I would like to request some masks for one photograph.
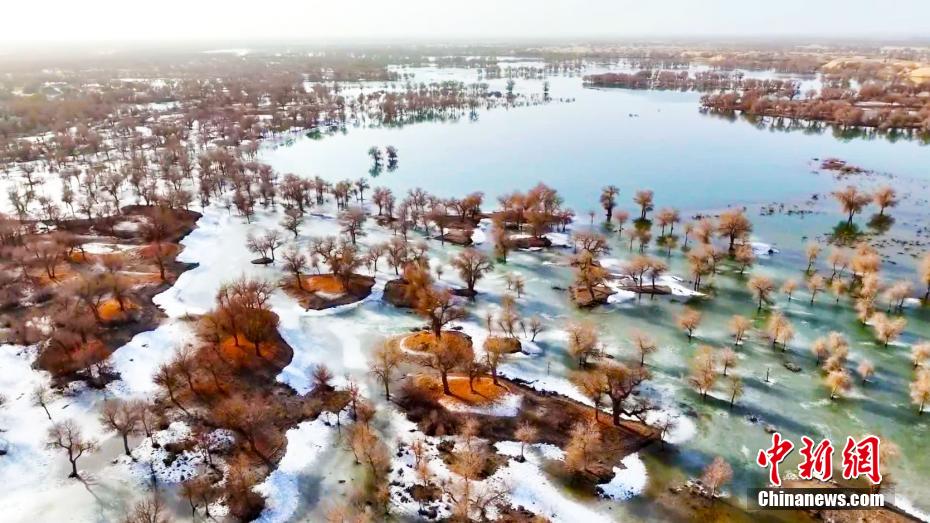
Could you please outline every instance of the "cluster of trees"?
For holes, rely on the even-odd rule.
[[[919,93],[928,92],[928,84],[917,85],[907,82],[899,82],[884,84],[872,82],[862,85],[858,90],[823,87],[820,92],[808,91],[803,98],[788,97],[780,94],[770,94],[759,90],[743,91],[732,91],[701,96],[701,105],[706,109],[728,112],[737,111],[756,116],[827,122],[844,128],[857,127],[872,127],[880,130],[899,129],[915,129],[926,132],[930,129],[930,103]]]
[[[810,244],[806,250],[805,284],[810,296],[809,305],[814,306],[818,293],[830,291],[836,303],[848,296],[862,324],[870,327],[879,347],[886,348],[900,337],[907,325],[903,304],[915,293],[911,281],[904,279],[885,284],[880,279],[881,259],[875,248],[863,242],[852,249],[833,247],[826,257],[827,270],[822,274],[817,271],[823,249],[817,244]],[[870,359],[862,358],[855,364],[849,363],[849,343],[840,332],[832,332],[815,340],[810,348],[824,375],[824,383],[830,393],[830,399],[836,399],[852,387],[854,373],[864,387],[878,371]],[[914,363],[915,375],[910,387],[911,398],[921,412],[930,395],[930,378],[922,369],[930,351],[926,342],[916,342],[911,349],[911,358]],[[764,329],[774,348],[780,344],[785,351],[795,335],[794,328],[783,312],[771,311]],[[771,278],[757,274],[748,280],[747,287],[754,296],[759,311],[770,304],[779,288]],[[853,204],[861,206],[871,201],[873,197],[859,193],[850,187],[839,197],[849,209],[851,220]],[[745,318],[736,315],[730,323],[737,345],[744,337],[751,323]],[[794,279],[788,279],[779,287],[789,302],[793,300],[799,285]],[[921,261],[919,277],[924,284],[930,282],[930,254]],[[879,198],[883,203],[892,202],[884,207],[894,206],[894,191],[879,190],[879,193],[891,194],[890,199]],[[679,319],[680,325],[687,329],[685,319]]]
[[[647,335],[640,332],[633,332],[630,337],[638,356],[636,363],[627,363],[609,357],[595,324],[589,321],[584,320],[571,323],[568,328],[569,343],[568,350],[577,363],[577,369],[569,378],[594,404],[594,419],[598,420],[602,404],[610,405],[613,424],[619,426],[623,416],[645,420],[645,415],[656,407],[649,399],[641,394],[641,387],[651,376],[645,362],[646,355],[657,351],[657,344]]]
[[[507,252],[516,244],[507,231],[517,231],[522,234],[528,234],[533,239],[545,245],[551,244],[543,236],[554,229],[564,231],[573,220],[574,212],[563,207],[563,199],[556,190],[544,184],[540,183],[526,192],[515,192],[498,197],[499,210],[492,215],[495,231],[495,252],[500,259],[506,259]]]
[[[54,232],[37,231],[34,222],[0,217],[0,260],[3,264],[3,288],[0,299],[4,308],[12,311],[15,321],[11,321],[10,342],[28,344],[42,341],[39,362],[40,366],[59,377],[80,371],[91,365],[97,365],[108,354],[107,343],[111,331],[123,324],[138,320],[135,313],[145,282],[139,282],[136,271],[150,270],[151,265],[155,266],[161,281],[168,280],[167,266],[174,253],[172,242],[189,221],[169,207],[155,206],[137,216],[146,221],[139,232],[140,239],[151,242],[140,249],[141,259],[129,258],[119,253],[89,256],[82,245],[88,239],[80,233],[82,229],[72,232],[64,223]],[[16,312],[28,295],[33,297],[38,306]],[[38,329],[41,318],[47,318],[53,329]],[[116,313],[104,313],[107,303],[113,304]]]
[[[396,147],[389,145],[384,148],[384,153],[378,146],[373,146],[368,150],[368,154],[372,161],[372,167],[369,173],[373,176],[380,174],[384,167],[385,159],[387,164],[387,170],[391,172],[397,169],[398,163],[398,151]]]
[[[67,73],[55,66],[35,75],[19,71],[11,72],[8,85],[18,86],[22,92],[10,91],[0,98],[0,149],[21,160],[35,159],[46,145],[46,133],[54,133],[64,148],[84,152],[107,148],[107,142],[119,134],[139,140],[149,138],[136,130],[151,121],[158,121],[157,127],[190,132],[196,125],[197,133],[237,146],[273,134],[295,131],[319,131],[357,121],[397,124],[432,118],[446,118],[475,113],[479,109],[514,103],[516,96],[503,100],[489,92],[485,83],[470,84],[452,81],[431,83],[394,83],[389,87],[345,95],[338,80],[397,80],[401,76],[388,70],[386,56],[375,61],[346,54],[329,52],[314,56],[298,53],[275,54],[274,60],[259,60],[260,52],[244,57],[213,57],[205,64],[202,56],[191,56],[157,73],[165,65],[147,61],[145,67],[134,64],[81,63]],[[162,82],[123,79],[135,69],[141,78],[173,78]],[[83,130],[84,140],[64,138],[72,126]],[[18,139],[27,136],[42,137],[34,143]],[[314,82],[308,89],[304,84],[307,80]]]
[[[641,70],[633,73],[606,73],[584,76],[585,85],[597,87],[619,87],[635,89],[714,91],[726,90],[743,91],[751,91],[765,95],[772,94],[781,97],[795,98],[800,92],[800,82],[795,80],[745,78],[742,72],[700,71],[693,73],[686,70]]]
[[[833,196],[841,206],[842,210],[847,216],[846,227],[852,227],[854,218],[856,214],[860,214],[870,203],[874,204],[879,210],[878,217],[882,218],[886,218],[885,211],[891,208],[896,207],[899,202],[896,190],[889,186],[884,186],[877,189],[871,194],[863,191],[852,185],[848,185],[844,189],[832,192]]]
[[[653,240],[655,228],[659,228],[655,244],[665,256],[670,259],[672,250],[678,247],[680,236],[675,234],[676,226],[682,222],[680,212],[673,208],[662,208],[650,216],[654,208],[654,192],[642,189],[634,194],[633,201],[639,208],[638,216],[629,227],[630,213],[617,207],[619,188],[607,185],[601,192],[600,204],[605,213],[604,230],[628,238],[631,253],[637,243],[639,255],[633,256],[624,264],[622,277],[631,281],[623,287],[640,294],[647,293],[654,294],[670,292],[658,287],[657,283],[668,270],[668,263],[657,257],[646,254],[647,248]],[[741,275],[755,263],[755,255],[749,240],[753,225],[742,209],[728,209],[716,217],[705,216],[683,223],[683,242],[680,246],[686,253],[695,290],[700,289],[706,277],[717,273],[727,259]],[[577,231],[573,236],[575,255],[571,263],[576,269],[574,293],[577,299],[578,290],[583,290],[595,302],[603,302],[610,293],[602,287],[610,275],[602,266],[598,258],[609,249],[606,235],[592,231]],[[719,237],[726,246],[721,248],[713,241]],[[592,210],[589,214],[593,225],[595,214]],[[588,303],[587,299],[581,299],[580,304]]]

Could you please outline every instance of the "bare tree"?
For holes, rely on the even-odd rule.
[[[41,406],[51,422],[52,417],[48,409],[48,403],[51,398],[51,391],[46,385],[40,384],[32,391],[32,401],[34,405]]]
[[[377,347],[369,364],[370,373],[374,374],[384,387],[386,400],[390,401],[390,385],[394,378],[394,374],[402,361],[403,357],[401,350],[394,344],[387,342],[381,342]]]
[[[758,306],[757,310],[760,312],[764,304],[768,301],[771,294],[776,287],[770,278],[763,276],[753,276],[746,285],[755,296],[758,301]]]
[[[735,243],[738,240],[742,241],[746,239],[752,231],[752,224],[741,209],[728,209],[720,214],[717,226],[719,235],[728,240],[728,249],[731,254],[734,253]]]
[[[169,523],[172,521],[169,515],[170,509],[166,506],[157,492],[152,495],[144,499],[137,503],[123,521],[123,523]]]
[[[832,194],[840,204],[843,210],[848,216],[846,225],[851,227],[854,216],[862,211],[863,208],[872,200],[872,196],[866,193],[860,192],[859,189],[852,185],[848,185],[845,189],[838,191],[834,191]]]
[[[339,223],[341,227],[341,232],[348,235],[353,246],[357,244],[357,237],[363,235],[363,227],[367,219],[367,215],[365,214],[364,210],[358,207],[351,207],[339,215]]]
[[[644,332],[637,330],[633,330],[630,335],[631,341],[640,355],[640,366],[645,366],[645,357],[657,350],[657,345],[653,338]]]
[[[705,399],[708,393],[713,387],[717,380],[718,376],[718,372],[716,368],[716,359],[712,348],[706,345],[698,348],[692,361],[690,381],[695,387],[701,395],[702,399]]]
[[[734,338],[734,345],[739,345],[743,340],[747,331],[751,328],[751,323],[749,319],[740,315],[733,315],[729,322],[729,329]]]
[[[733,473],[732,469],[728,463],[721,457],[717,456],[704,470],[702,477],[702,482],[706,487],[710,488],[710,496],[712,499],[716,497],[717,491],[720,487],[727,483],[732,479]]]
[[[700,324],[702,316],[700,312],[689,307],[685,307],[677,318],[677,323],[679,327],[686,331],[689,342],[692,340],[694,332]]]
[[[872,196],[874,204],[880,208],[879,216],[884,216],[884,211],[888,208],[897,206],[898,202],[897,194],[894,188],[888,186],[884,186],[876,190],[876,191]]]
[[[76,478],[80,477],[77,468],[76,464],[78,460],[84,453],[94,451],[97,447],[97,443],[92,439],[88,439],[83,436],[80,429],[72,419],[67,420],[53,424],[48,431],[47,447],[52,448],[58,448],[64,450],[67,454],[68,459],[71,464],[72,470],[69,477]]]
[[[534,443],[538,436],[538,430],[528,422],[524,421],[517,428],[515,432],[515,437],[521,443],[520,450],[520,455],[521,461],[525,459],[524,452],[526,445]]]
[[[457,269],[459,275],[465,283],[469,295],[474,297],[476,282],[493,269],[493,264],[489,258],[483,253],[473,248],[467,248],[459,253],[451,262],[452,266]]]
[[[474,359],[474,355],[470,346],[460,342],[452,341],[446,338],[441,339],[437,338],[437,342],[430,355],[424,363],[438,372],[442,383],[444,395],[452,395],[448,380],[448,376],[450,372],[463,368],[466,364]]]
[[[300,290],[304,290],[302,274],[308,267],[307,257],[296,248],[287,249],[282,256],[284,263],[284,270],[294,275],[295,282]]]
[[[139,414],[137,410],[131,403],[118,399],[105,401],[101,411],[100,418],[101,422],[107,427],[115,431],[121,436],[124,447],[124,451],[127,456],[131,456],[128,441],[129,436],[136,433],[139,425]]]
[[[580,473],[587,472],[594,457],[602,446],[601,432],[598,423],[592,419],[587,422],[579,422],[574,425],[570,433],[568,443],[565,449],[565,467],[572,473]]]
[[[580,368],[586,367],[589,359],[597,354],[600,349],[598,332],[595,324],[587,321],[577,321],[569,324],[567,328],[569,340],[569,352],[577,361]]]
[[[606,222],[609,224],[613,215],[613,212],[616,205],[616,198],[620,191],[615,185],[608,185],[603,188],[600,197],[600,203],[606,214]]]

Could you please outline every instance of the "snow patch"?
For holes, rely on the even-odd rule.
[[[607,483],[599,485],[598,487],[603,496],[617,500],[627,500],[642,493],[647,485],[648,475],[645,465],[637,453],[633,453],[623,458],[621,462],[624,468],[614,467],[613,469],[615,473],[614,477]]]

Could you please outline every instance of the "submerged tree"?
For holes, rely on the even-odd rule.
[[[722,457],[718,456],[704,469],[701,480],[704,486],[710,489],[709,495],[712,499],[716,497],[717,490],[731,480],[733,475],[732,468]]]
[[[705,345],[701,345],[697,350],[691,364],[691,374],[689,380],[698,391],[704,400],[708,393],[713,387],[717,380],[719,375],[716,366],[716,358],[712,347]]]
[[[610,224],[616,204],[616,198],[620,191],[615,185],[608,185],[603,188],[600,197],[600,203],[606,214],[606,222]]]
[[[119,399],[115,399],[106,401],[102,409],[100,417],[102,423],[107,427],[115,431],[121,436],[124,447],[124,451],[127,456],[131,456],[130,449],[128,443],[128,437],[137,432],[140,420],[138,411],[133,404]]]
[[[870,319],[876,338],[886,347],[893,341],[897,339],[904,330],[907,322],[904,317],[890,318],[883,313],[874,313]]]
[[[930,303],[930,253],[926,253],[921,260],[919,268],[919,273],[920,281],[927,287],[923,298],[924,305]]]
[[[645,366],[645,357],[657,350],[657,345],[653,338],[647,334],[639,330],[633,330],[630,335],[630,339],[640,356],[640,366]]]
[[[586,367],[588,359],[596,355],[599,351],[599,339],[597,327],[594,323],[587,321],[577,321],[569,324],[567,328],[569,340],[569,352],[578,362],[580,368]]]
[[[862,209],[872,201],[872,196],[867,193],[861,192],[856,186],[850,185],[844,189],[839,191],[834,191],[832,194],[840,204],[844,213],[846,213],[848,218],[846,223],[847,227],[852,226],[854,216],[862,211]]]
[[[460,277],[465,283],[468,294],[472,296],[476,294],[475,287],[477,282],[493,269],[493,263],[484,253],[472,248],[466,248],[451,260],[451,265],[457,270]]]
[[[897,194],[894,188],[888,186],[884,186],[876,190],[876,191],[872,196],[874,204],[879,207],[879,216],[884,216],[884,213],[887,208],[895,207],[898,203]]]
[[[911,349],[911,360],[914,367],[922,366],[930,357],[930,342],[920,342],[913,345]]]
[[[391,398],[390,389],[390,385],[393,380],[396,371],[403,359],[403,354],[397,345],[389,342],[382,342],[377,347],[369,364],[370,372],[376,376],[384,388],[385,393],[385,397],[389,402]]]
[[[730,408],[732,408],[738,398],[741,397],[744,391],[744,386],[740,377],[733,375],[728,382],[727,387],[730,398]]]
[[[772,341],[773,348],[780,343],[785,351],[789,342],[794,338],[795,334],[794,328],[785,316],[779,312],[775,312],[770,317],[766,327],[769,337]]]
[[[745,240],[752,231],[752,224],[741,209],[729,209],[721,213],[717,223],[718,234],[728,240],[728,250],[731,254],[735,252],[735,242]]]
[[[647,213],[653,209],[654,195],[653,190],[640,190],[635,193],[635,195],[633,199],[636,204],[640,206],[640,220],[646,221],[647,217]]]
[[[700,323],[702,316],[700,312],[689,307],[685,307],[677,318],[677,323],[680,328],[686,331],[689,343],[691,341],[695,330],[696,330]]]
[[[740,345],[749,329],[751,328],[751,323],[749,319],[740,315],[733,315],[728,324],[730,332],[734,338],[734,345]]]
[[[806,274],[810,274],[812,271],[817,259],[821,252],[821,246],[815,243],[809,243],[805,248],[805,253],[807,260],[807,266],[805,272]]]
[[[910,385],[910,396],[913,403],[918,406],[918,414],[922,414],[925,406],[930,399],[930,370],[924,369],[920,369],[916,374],[914,379]]]
[[[850,388],[851,384],[851,380],[848,372],[845,370],[839,369],[841,370],[834,370],[829,372],[825,379],[825,384],[830,391],[830,399],[832,400],[836,399],[844,392]]]
[[[764,304],[768,302],[771,294],[776,287],[770,278],[763,276],[753,276],[747,284],[747,286],[757,299],[758,303],[757,311],[761,311]]]

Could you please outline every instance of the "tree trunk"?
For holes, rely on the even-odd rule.
[[[124,450],[126,455],[131,457],[131,453],[128,444],[128,433],[124,432],[122,434],[121,433],[124,446]]]
[[[620,406],[620,402],[615,400],[611,400],[612,408],[612,421],[614,426],[620,426],[620,413],[621,411]]]
[[[449,387],[448,380],[448,373],[444,371],[445,372],[441,372],[441,378],[443,389],[444,394],[447,395],[451,395],[451,391]]]

